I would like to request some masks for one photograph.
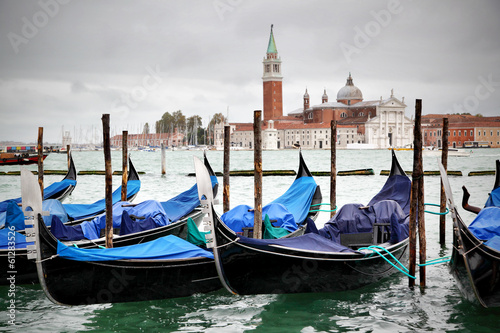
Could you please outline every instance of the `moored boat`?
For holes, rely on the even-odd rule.
[[[457,286],[466,299],[474,303],[478,303],[484,307],[500,307],[500,161],[496,160],[496,175],[495,184],[484,207],[478,213],[475,219],[467,226],[459,214],[453,199],[451,188],[444,168],[440,164],[441,178],[446,192],[447,202],[453,221],[453,245],[450,266],[450,272],[457,282]]]
[[[396,268],[389,261],[396,257],[400,262],[408,257],[408,225],[411,182],[397,162],[394,152],[391,174],[380,192],[374,196],[368,205],[352,204],[344,206],[324,228],[297,237],[276,239],[254,239],[237,235],[218,218],[213,209],[208,192],[208,187],[200,185],[205,173],[201,167],[197,168],[198,185],[201,191],[200,196],[208,198],[204,202],[208,207],[212,234],[207,237],[209,241],[208,246],[213,248],[215,262],[222,285],[230,292],[236,294],[266,294],[328,292],[354,289],[377,281],[396,272]]]
[[[134,205],[127,202],[117,202],[113,207],[113,220],[115,236],[114,241],[114,247],[122,247],[151,241],[164,236],[171,235],[186,239],[189,233],[188,221],[192,219],[194,224],[200,224],[203,214],[199,206],[197,185],[195,183],[191,188],[164,202],[159,202],[151,200]],[[102,229],[105,224],[106,214],[102,213],[98,216],[77,221],[72,221],[64,225],[57,214],[50,217],[51,233],[68,245],[80,248],[93,248],[105,246],[105,239],[101,237]],[[26,239],[24,235],[18,233],[14,230],[6,229],[5,234],[1,233],[0,238],[0,260],[9,258],[8,239],[7,232],[16,237],[16,245],[14,249],[16,266],[16,280],[17,284],[37,283],[38,279],[35,265],[27,257],[29,250],[26,246],[31,245]],[[218,187],[217,179],[205,155],[205,166],[210,170],[213,193],[216,196]],[[0,285],[8,284],[8,269],[0,270]]]
[[[280,196],[268,204],[262,207],[262,217],[268,216],[272,227],[282,229],[278,232],[282,237],[288,233],[293,233],[293,236],[304,232],[307,218],[316,219],[319,213],[318,205],[322,202],[322,196],[320,188],[314,179],[305,162],[301,152],[299,152],[299,166],[295,180],[287,190]],[[220,218],[231,230],[241,235],[249,236],[253,235],[254,217],[254,208],[248,205],[238,205],[222,215]],[[276,238],[278,236],[269,234],[270,237]]]
[[[35,204],[32,197],[27,204],[33,208],[35,249],[31,258],[36,260],[37,271],[40,284],[47,297],[56,304],[73,305],[143,301],[189,296],[196,293],[213,291],[221,288],[213,262],[213,254],[173,235],[162,237],[154,241],[119,248],[99,249],[81,249],[64,245],[54,237],[46,227],[41,217],[41,201]]]

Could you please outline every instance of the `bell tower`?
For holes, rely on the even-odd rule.
[[[275,119],[283,115],[282,94],[282,83],[281,64],[281,60],[278,54],[273,33],[273,25],[271,25],[271,29],[267,52],[263,62],[263,105],[264,121]]]

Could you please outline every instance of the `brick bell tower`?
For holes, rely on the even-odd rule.
[[[271,29],[267,52],[263,62],[263,105],[264,121],[275,119],[283,115],[282,92],[281,58],[278,55],[273,33],[273,25],[271,25]]]

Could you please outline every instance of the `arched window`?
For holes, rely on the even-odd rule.
[[[342,112],[340,116],[342,118],[346,118],[347,116],[348,115],[344,112]]]
[[[361,112],[357,115],[361,117],[364,116],[364,112]]]
[[[308,114],[308,119],[313,119],[313,113],[311,112],[309,113]]]

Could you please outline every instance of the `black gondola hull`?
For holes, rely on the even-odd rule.
[[[354,253],[323,253],[303,251],[277,247],[275,251],[240,243],[236,240],[237,236],[229,230],[220,220],[215,226],[217,250],[220,260],[218,264],[226,283],[234,293],[243,295],[258,294],[270,294],[332,292],[356,289],[376,282],[394,273],[396,269],[379,256],[373,256]],[[405,262],[408,257],[408,238],[406,240],[390,247],[390,251],[398,260]]]
[[[204,258],[197,258],[177,260],[117,260],[101,262],[91,262],[68,260],[57,256],[57,243],[43,223],[39,223],[40,261],[38,265],[38,274],[42,288],[46,294],[53,302],[67,305],[77,305],[141,301],[163,299],[189,296],[198,293],[204,293],[220,289],[221,285],[212,259]]]
[[[500,307],[500,253],[486,246],[472,234],[458,216],[455,222],[452,256],[450,263],[450,271],[457,282],[458,287],[465,298],[474,303],[478,303],[485,307]]]
[[[120,247],[142,243],[154,240],[160,237],[170,235],[174,235],[181,238],[186,239],[187,233],[187,218],[192,218],[197,224],[201,222],[203,215],[200,209],[196,209],[183,219],[168,225],[132,234],[121,236],[116,236],[113,241],[114,247]],[[27,249],[16,249],[15,253],[16,271],[16,284],[38,284],[38,277],[36,267],[33,261],[27,259]],[[80,248],[94,248],[105,245],[105,239],[101,239],[90,241],[80,241],[74,242]],[[11,283],[8,279],[11,276],[6,268],[0,271],[0,285],[7,285]],[[0,261],[7,263],[9,251],[2,249],[0,252]]]

